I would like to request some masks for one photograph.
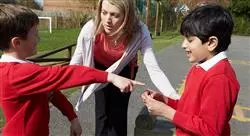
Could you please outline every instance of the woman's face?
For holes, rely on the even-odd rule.
[[[101,19],[104,29],[105,33],[109,35],[114,33],[122,24],[124,19],[124,13],[120,12],[122,11],[116,7],[108,2],[107,0],[104,0],[102,3],[101,15]]]

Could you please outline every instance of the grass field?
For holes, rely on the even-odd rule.
[[[53,33],[51,34],[47,31],[41,31],[39,32],[40,38],[40,42],[38,46],[38,51],[40,52],[52,50],[58,48],[75,43],[76,43],[77,37],[80,31],[80,27],[79,29],[69,29],[53,30]]]
[[[50,32],[44,31],[39,32],[41,40],[38,46],[38,54],[41,53],[45,52],[58,48],[75,43],[78,35],[80,31],[80,27],[79,29],[78,29],[56,30],[55,31],[54,29],[52,34],[48,33]],[[153,47],[155,52],[157,52],[164,48],[165,48],[170,45],[180,41],[182,39],[181,38],[177,32],[168,32],[164,33],[161,33],[161,36],[153,36]],[[63,91],[66,96],[68,97],[80,87],[76,87],[78,88],[74,88],[68,89]],[[2,113],[0,109],[0,128],[2,127],[5,121]],[[65,52],[61,52],[61,53],[56,54],[56,57],[61,57],[65,55]]]

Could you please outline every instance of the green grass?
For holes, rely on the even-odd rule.
[[[181,38],[180,34],[177,32],[164,32],[163,34],[162,32],[160,36],[153,36],[153,48],[155,52],[157,52],[164,48],[165,48],[170,45],[172,45],[176,43],[180,42]]]
[[[54,31],[50,34],[49,32],[45,31],[41,31],[39,32],[40,38],[41,39],[39,44],[38,47],[38,51],[40,52],[52,50],[58,48],[75,43],[76,43],[77,37],[80,31],[80,27],[79,29],[69,29],[53,30]]]
[[[62,47],[64,47],[64,46],[76,43],[78,34],[80,33],[80,28],[76,28],[78,29],[64,29],[52,30],[52,31],[51,35],[48,31],[39,31],[40,39],[40,44],[39,42],[37,49],[38,47],[38,54],[41,53],[45,52]],[[0,57],[1,55],[2,54],[0,50]],[[61,55],[63,55],[62,53]]]
[[[58,48],[75,43],[78,35],[80,31],[80,29],[67,29],[63,30],[53,30],[53,32],[52,34],[48,33],[50,32],[44,31],[39,32],[41,40],[38,46],[38,52],[41,53],[45,52]],[[167,47],[168,46],[178,42],[182,39],[181,38],[177,32],[164,32],[166,33],[161,33],[161,36],[154,36],[153,34],[153,48],[156,53],[162,49]],[[81,87],[77,87],[73,88],[62,90],[63,93],[68,97],[74,92],[78,90]],[[1,111],[0,109],[0,128],[4,125],[5,121],[5,120]],[[52,56],[55,57],[65,57],[66,55],[66,51],[64,52],[60,52]]]
[[[0,110],[0,128],[2,128],[5,122],[5,119],[3,115],[2,110]]]

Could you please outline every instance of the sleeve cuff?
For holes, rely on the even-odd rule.
[[[175,109],[177,109],[177,101],[179,100],[174,100],[170,98],[168,98],[167,103],[167,105]]]
[[[95,70],[98,72],[95,72],[96,76],[95,74],[96,80],[97,82],[104,83],[108,82],[107,78],[108,80],[108,72],[103,71],[99,70]]]
[[[69,121],[71,121],[75,118],[77,117],[76,113],[74,112],[69,115],[67,116],[69,117],[67,117]]]
[[[179,126],[184,126],[185,123],[187,119],[187,115],[181,112],[177,111],[176,111],[173,119],[173,123]]]

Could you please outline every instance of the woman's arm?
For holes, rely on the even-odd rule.
[[[89,54],[84,54],[83,55],[84,51],[89,51],[89,48],[93,48],[88,45],[92,43],[90,42],[85,43],[88,38],[88,42],[93,36],[94,23],[93,20],[91,20],[89,21],[85,24],[81,30],[77,39],[77,43],[75,51],[70,62],[70,65],[84,65],[84,62],[82,62],[86,59],[85,57]],[[89,56],[87,57],[91,57],[93,56]]]
[[[153,52],[152,45],[152,41],[150,35],[146,33],[146,35],[141,43],[142,44],[141,49],[141,53],[143,57],[143,63],[144,63],[146,67],[150,77],[152,81],[162,94],[173,99],[179,99],[179,95],[177,94],[175,89],[174,89],[170,83],[170,82],[167,77],[160,68]]]
[[[75,51],[71,59],[70,64],[71,65],[83,65],[83,56],[82,51],[83,53],[82,49],[84,45],[83,46],[84,36],[83,38],[84,29],[82,29],[78,37]]]

